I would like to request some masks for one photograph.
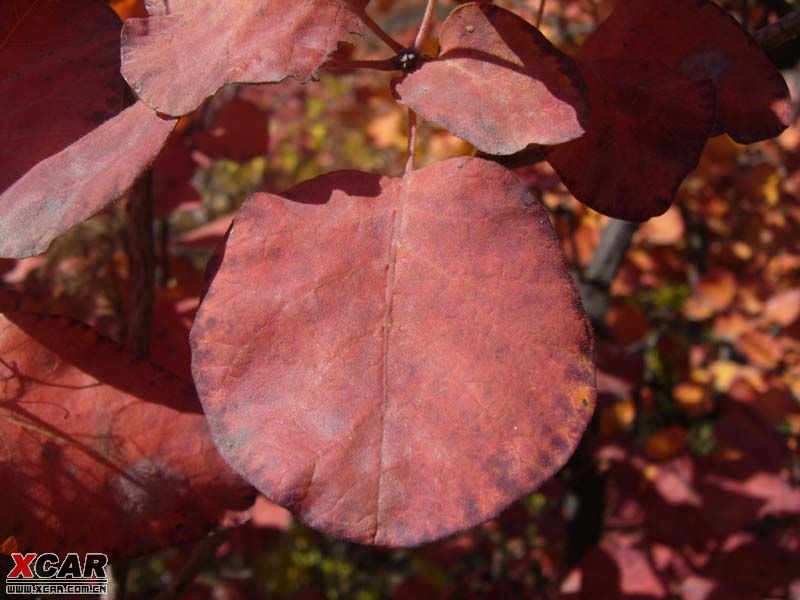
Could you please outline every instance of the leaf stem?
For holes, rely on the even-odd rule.
[[[428,36],[429,35],[433,25],[433,18],[436,6],[436,0],[428,0],[423,19],[417,34],[413,47],[417,54],[420,53]]]
[[[545,9],[546,4],[546,0],[540,0],[539,9],[537,14],[536,27],[540,28],[542,21]]]
[[[362,22],[383,42],[396,53],[402,52],[405,48],[404,46],[397,41],[391,36],[376,22],[367,14],[365,10],[361,10],[358,15]]]
[[[417,134],[417,117],[415,112],[409,109],[408,114],[408,155],[404,173],[404,175],[408,175],[415,167],[416,142]]]
[[[383,71],[392,71],[401,70],[394,58],[388,59],[372,60],[356,60],[352,61],[344,60],[332,60],[327,62],[323,65],[323,69],[328,70],[340,70],[369,69]]]

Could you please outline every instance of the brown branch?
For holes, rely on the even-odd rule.
[[[130,565],[129,561],[125,560],[108,566],[108,583],[106,593],[100,596],[100,600],[125,600],[127,593],[129,569]]]
[[[756,40],[763,49],[768,52],[774,50],[780,46],[792,40],[800,35],[800,9],[795,9],[775,22],[762,28],[754,34]]]
[[[401,69],[394,57],[389,59],[375,60],[357,60],[353,61],[343,60],[332,60],[325,63],[322,67],[325,70],[342,70],[369,69],[383,71],[397,71]]]
[[[539,9],[537,14],[536,27],[540,28],[542,21],[546,5],[546,0],[540,0]]]
[[[212,534],[203,540],[196,544],[188,560],[172,582],[156,596],[154,600],[176,600],[184,590],[192,584],[196,576],[214,556],[220,545],[227,539],[228,531],[224,530]]]
[[[390,35],[362,9],[359,13],[359,17],[364,24],[383,42],[396,53],[400,53],[405,50],[405,47],[397,41]]]
[[[128,253],[130,261],[130,276],[133,286],[133,297],[132,306],[129,314],[126,346],[128,350],[140,357],[148,356],[150,350],[153,310],[155,295],[155,270],[156,264],[153,228],[154,223],[152,190],[153,184],[152,170],[148,170],[134,185],[129,192],[128,203]]]
[[[610,300],[610,288],[626,252],[640,223],[612,219],[605,228],[599,245],[594,254],[591,262],[580,281],[579,286],[582,302],[596,329],[602,329]]]

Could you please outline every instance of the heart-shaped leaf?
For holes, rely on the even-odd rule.
[[[441,53],[438,59],[426,63],[395,84],[394,92],[399,102],[489,154],[513,154],[532,144],[558,144],[583,135],[589,113],[583,82],[575,63],[549,43],[537,29],[513,13],[494,5],[470,3],[455,9],[444,24],[440,35]]]
[[[0,256],[18,258],[35,255],[46,251],[53,239],[71,227],[92,216],[122,195],[155,158],[175,125],[175,120],[162,118],[140,101],[97,128],[62,151],[40,162],[0,195]]]
[[[349,42],[364,29],[357,15],[368,0],[310,0],[288,3],[282,0],[174,0],[170,2],[156,1],[149,4],[151,15],[148,19],[130,19],[125,22],[122,37],[122,73],[141,100],[158,111],[176,116],[188,114],[226,83],[257,83],[278,82],[290,76],[303,80],[310,79],[339,42]]]
[[[580,63],[588,87],[592,108],[592,117],[586,135],[564,144],[543,148],[545,156],[574,196],[587,205],[608,216],[631,221],[642,221],[664,213],[672,203],[674,195],[684,178],[696,167],[715,118],[715,96],[713,83],[707,79],[689,78],[656,63],[633,60],[605,60]]]
[[[300,519],[325,532],[364,543],[404,547],[434,539],[486,520],[553,474],[571,454],[594,410],[594,375],[591,332],[544,207],[534,201],[511,171],[477,158],[458,158],[439,163],[397,179],[355,172],[336,172],[302,184],[283,197],[261,194],[252,197],[237,214],[191,334],[194,378],[216,443],[228,462],[271,499],[293,510]]]
[[[224,464],[214,446],[192,387],[146,361],[136,360],[88,328],[68,319],[11,313],[0,316],[0,478],[5,484],[0,510],[0,538],[13,537],[20,548],[64,552],[102,551],[117,557],[138,555],[157,548],[198,539],[218,524],[228,510],[244,510],[254,500],[253,490]]]
[[[723,9],[709,0],[620,0],[613,12],[588,39],[581,50],[581,58],[585,60],[639,58],[661,62],[691,77],[708,77],[714,80],[717,90],[718,114],[718,130],[728,132],[737,142],[750,143],[774,137],[781,133],[791,121],[792,111],[788,88],[782,76],[753,38]]]

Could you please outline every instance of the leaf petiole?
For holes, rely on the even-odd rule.
[[[362,22],[382,41],[395,52],[400,53],[406,48],[390,35],[376,22],[367,14],[365,10],[361,10],[358,15]]]

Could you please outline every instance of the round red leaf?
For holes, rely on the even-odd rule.
[[[407,547],[483,522],[552,475],[572,453],[595,406],[592,335],[544,207],[534,201],[511,171],[476,158],[460,158],[438,163],[398,179],[355,172],[333,173],[302,184],[283,197],[261,194],[252,197],[236,216],[213,279],[192,330],[193,374],[217,445],[228,462],[271,499],[291,509],[302,520],[327,533],[363,543]]]
[[[634,60],[610,60],[581,63],[592,105],[592,118],[585,136],[564,144],[543,148],[544,154],[570,191],[577,199],[603,214],[628,221],[643,221],[663,213],[668,209],[681,182],[697,165],[715,117],[714,85],[707,79],[690,79],[657,63]]]
[[[660,62],[691,77],[709,77],[715,82],[717,93],[719,130],[728,132],[739,143],[750,143],[774,137],[781,133],[791,121],[792,109],[788,88],[781,74],[754,40],[727,11],[707,0],[673,0],[666,2],[655,0],[620,0],[612,13],[588,39],[581,50],[581,59],[588,60],[629,58],[633,57]]]
[[[589,112],[583,83],[575,63],[549,43],[539,30],[511,12],[494,5],[471,3],[455,9],[444,24],[440,35],[441,55],[395,83],[394,90],[399,102],[489,154],[513,154],[532,144],[557,144],[583,135]]]

